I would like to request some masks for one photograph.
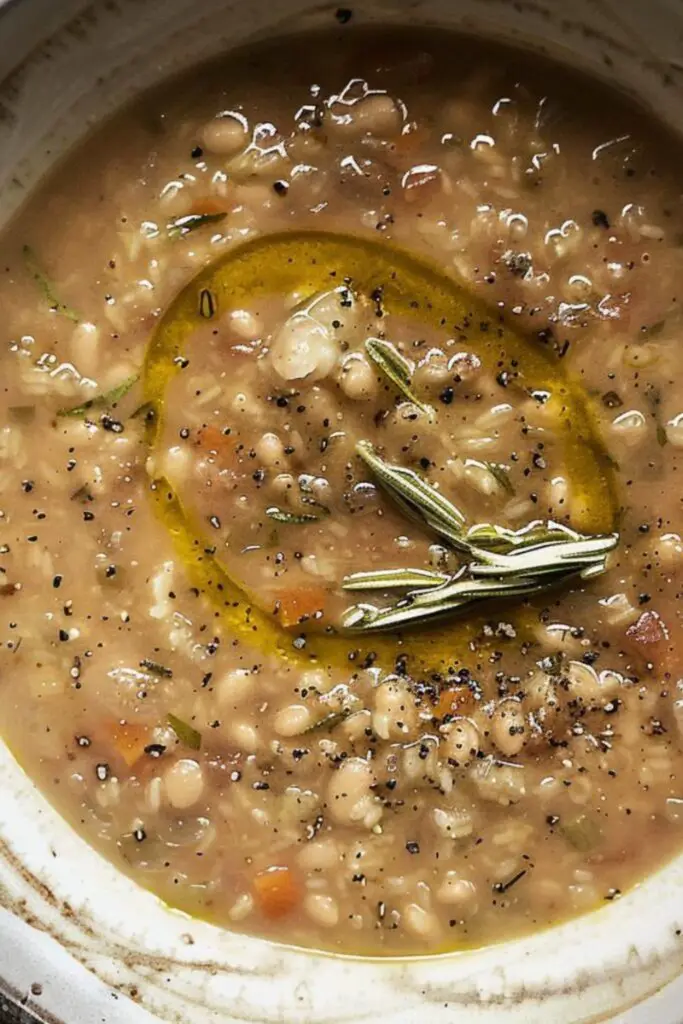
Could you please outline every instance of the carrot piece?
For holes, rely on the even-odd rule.
[[[253,887],[256,900],[264,916],[271,918],[278,918],[287,915],[300,903],[302,895],[301,887],[290,868],[278,865],[270,867],[258,873],[253,880]]]
[[[473,702],[473,694],[469,687],[465,685],[457,685],[441,691],[434,713],[435,717],[439,718],[443,718],[447,715],[457,715],[462,713],[466,708],[470,708]]]
[[[197,433],[197,444],[203,451],[214,451],[217,455],[225,456],[233,452],[236,443],[234,438],[225,434],[215,425],[210,424],[200,428]]]
[[[200,216],[226,213],[227,209],[226,205],[214,197],[210,196],[206,196],[196,198],[191,205],[187,215]]]
[[[310,585],[283,591],[277,595],[276,608],[280,623],[286,627],[296,626],[324,610],[328,592],[322,586]]]
[[[150,728],[146,725],[129,722],[116,722],[111,729],[111,737],[116,750],[128,767],[132,767],[142,756],[146,747],[150,742]]]

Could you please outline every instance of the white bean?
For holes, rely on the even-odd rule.
[[[476,886],[470,881],[459,876],[458,871],[448,870],[445,874],[435,894],[438,901],[457,908],[460,913],[466,911],[471,914],[476,912]]]
[[[313,921],[321,926],[329,928],[337,925],[339,920],[339,907],[337,902],[332,896],[319,893],[308,893],[304,899],[304,910]]]
[[[440,731],[445,738],[445,749],[446,757],[457,767],[469,765],[476,756],[479,750],[480,737],[478,728],[469,718],[457,718],[441,727]]]
[[[175,808],[180,810],[189,808],[199,800],[204,790],[204,780],[202,768],[198,762],[192,759],[182,759],[175,762],[166,772],[164,778],[165,791],[168,802]]]
[[[340,386],[345,395],[355,401],[364,401],[374,398],[377,392],[377,378],[364,355],[360,353],[350,353],[342,362],[340,378]]]
[[[333,773],[328,786],[327,800],[331,816],[336,823],[344,825],[366,824],[371,821],[373,825],[377,821],[375,810],[378,805],[371,788],[376,782],[371,765],[360,757],[344,759],[337,771]]]
[[[248,125],[245,117],[237,112],[224,112],[206,124],[202,130],[201,135],[203,145],[212,152],[221,155],[234,155],[246,145],[248,137],[247,133]]]
[[[366,135],[372,135],[382,138],[391,138],[400,132],[403,118],[398,107],[392,98],[385,94],[374,94],[361,99],[351,105],[334,104],[330,109],[331,115],[330,126],[335,134],[356,138]]]
[[[252,696],[255,686],[255,676],[247,669],[238,668],[231,671],[217,681],[215,685],[216,697],[221,708],[235,707],[245,702]]]
[[[421,939],[435,939],[440,930],[439,920],[434,914],[424,909],[415,903],[410,903],[405,907],[402,917],[403,924],[407,931]]]
[[[520,701],[516,698],[508,698],[499,702],[494,712],[491,725],[491,738],[502,754],[507,757],[513,757],[520,753],[524,745],[526,731],[524,715]]]
[[[273,728],[278,735],[284,737],[294,737],[306,731],[312,724],[312,717],[309,708],[302,704],[293,704],[280,709],[274,717]]]
[[[396,739],[406,739],[416,727],[417,721],[417,713],[413,696],[408,689],[402,684],[394,682],[387,682],[378,687],[375,693],[375,708],[373,714],[373,728],[378,736],[383,740]]]

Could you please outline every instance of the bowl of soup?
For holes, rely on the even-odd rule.
[[[683,269],[678,69],[655,35],[642,53],[627,29],[549,8],[544,15],[483,4],[310,9],[306,4],[146,3],[67,8],[39,27],[40,2],[7,6],[0,183],[5,223],[0,240],[3,365],[0,424],[3,800],[1,831],[8,976],[37,1003],[78,1021],[111,998],[75,970],[78,961],[127,997],[121,1019],[294,1021],[605,1020],[673,979],[680,967],[683,681],[679,623],[683,522],[678,482],[683,462],[683,398],[678,347]],[[51,934],[71,959],[40,945],[17,917]]]

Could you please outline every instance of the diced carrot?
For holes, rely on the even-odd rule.
[[[203,196],[195,199],[189,209],[189,215],[200,216],[218,214],[227,212],[227,208],[224,202],[212,196]]]
[[[128,767],[132,767],[142,756],[146,747],[150,742],[150,728],[146,725],[130,722],[117,722],[112,726],[111,737],[116,750]]]
[[[474,696],[468,685],[457,685],[441,691],[438,702],[433,713],[438,718],[443,718],[447,715],[451,715],[455,716],[463,713],[464,710],[471,708],[474,700]]]
[[[214,451],[217,455],[225,456],[234,451],[235,445],[235,439],[229,435],[224,434],[220,428],[210,424],[199,429],[197,433],[197,444],[202,450],[209,451]]]
[[[256,900],[264,916],[271,918],[278,918],[287,915],[301,902],[302,890],[292,870],[285,866],[272,866],[256,874],[253,883],[253,887]]]
[[[318,613],[324,611],[327,598],[327,592],[322,586],[312,585],[295,588],[281,592],[277,596],[275,605],[280,623],[286,627],[291,627],[306,621]]]

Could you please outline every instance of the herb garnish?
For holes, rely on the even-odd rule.
[[[58,410],[57,415],[61,417],[81,417],[86,415],[90,410],[95,409],[114,406],[126,395],[139,379],[139,373],[135,373],[113,388],[106,392],[99,394],[79,405]]]
[[[152,674],[162,678],[171,678],[173,674],[172,670],[161,664],[151,659],[143,658],[140,662],[140,667],[145,669]]]
[[[208,224],[215,223],[222,221],[228,214],[224,211],[200,214],[189,214],[176,218],[167,225],[168,236],[176,238],[185,236],[191,232]]]
[[[25,263],[32,277],[36,281],[53,311],[64,316],[76,324],[80,323],[80,317],[72,308],[61,302],[56,293],[53,284],[38,262],[30,246],[24,244],[23,251]]]
[[[414,368],[413,364],[398,351],[393,344],[385,340],[373,337],[369,337],[364,344],[368,357],[405,399],[415,405],[422,411],[428,413],[433,413],[433,409],[427,404],[421,401],[415,394],[412,387]]]
[[[577,574],[585,580],[605,571],[607,554],[617,545],[618,535],[587,536],[553,521],[536,521],[517,531],[483,523],[466,530],[464,517],[459,509],[413,470],[386,463],[367,441],[357,444],[357,452],[374,473],[378,481],[403,511],[450,542],[453,549],[468,559],[457,571],[437,581],[438,574],[427,573],[423,581],[387,608],[364,603],[349,607],[343,619],[347,629],[376,630],[423,623],[433,617],[451,613],[482,599],[529,595]],[[388,589],[401,586],[410,579],[410,573],[420,578],[426,570],[386,570],[354,573],[344,579],[344,589]]]
[[[179,741],[190,749],[198,751],[201,747],[201,734],[194,728],[170,712],[167,716],[167,723],[175,733]]]

